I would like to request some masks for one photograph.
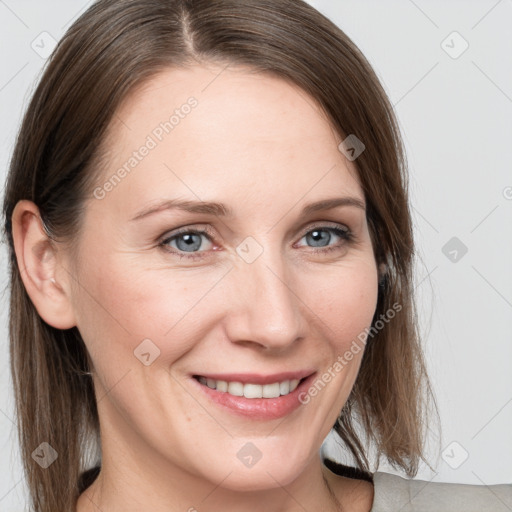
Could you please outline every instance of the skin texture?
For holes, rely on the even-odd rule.
[[[77,260],[64,247],[47,244],[35,204],[25,201],[19,202],[13,215],[16,252],[26,288],[44,321],[60,329],[78,326],[91,357],[101,425],[103,460],[100,476],[78,501],[78,511],[199,511],[236,511],[370,510],[373,493],[372,484],[336,476],[321,464],[318,451],[344,404],[356,379],[362,350],[309,402],[282,419],[264,421],[242,418],[209,401],[191,381],[190,374],[238,372],[267,374],[312,368],[322,375],[371,322],[377,303],[377,269],[364,209],[350,205],[302,216],[302,206],[326,198],[349,196],[364,201],[355,166],[337,149],[341,140],[310,96],[281,79],[234,66],[195,65],[189,68],[163,71],[126,99],[115,117],[108,138],[109,162],[99,183],[100,188],[145,142],[154,129],[192,96],[198,104],[159,142],[138,164],[101,199],[88,196],[82,230],[76,240]],[[221,202],[233,209],[233,218],[169,210],[133,222],[129,219],[159,200],[172,198]],[[182,236],[160,248],[158,243],[185,226],[191,230],[209,228],[211,236],[195,235],[196,252],[188,252]],[[133,353],[147,337],[160,350],[159,356],[147,367]],[[244,467],[236,453],[249,441],[263,454],[254,467]],[[236,250],[248,236],[254,239],[262,253],[249,264]],[[335,227],[351,230],[354,240],[347,240],[328,229]],[[315,242],[310,233],[321,226],[323,238]],[[175,253],[200,255],[198,259],[179,258]],[[323,475],[342,506],[335,504]]]

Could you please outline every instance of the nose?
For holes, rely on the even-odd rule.
[[[229,282],[230,290],[226,317],[226,328],[229,339],[237,344],[258,346],[283,352],[304,335],[302,331],[303,319],[301,311],[305,308],[298,291],[299,287],[293,271],[277,251],[265,250],[252,264],[241,260],[236,262],[235,267],[230,273]]]

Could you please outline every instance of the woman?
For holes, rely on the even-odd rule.
[[[4,203],[5,232],[10,249],[11,281],[10,327],[12,368],[23,458],[33,506],[36,511],[226,510],[394,510],[411,505],[410,482],[395,476],[371,472],[365,442],[408,476],[414,476],[422,459],[430,389],[418,338],[411,285],[413,245],[403,150],[393,111],[369,63],[342,31],[303,1],[173,0],[99,0],[76,21],[56,48],[26,113],[12,159]],[[353,457],[353,467],[320,457],[321,444],[333,427]],[[454,489],[431,483],[445,499]],[[400,502],[400,487],[406,486],[407,500]]]

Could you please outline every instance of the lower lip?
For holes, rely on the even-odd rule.
[[[269,420],[281,418],[289,414],[298,408],[302,404],[299,399],[299,395],[307,390],[310,386],[316,374],[312,374],[299,384],[295,390],[289,394],[274,398],[261,398],[249,399],[242,396],[236,396],[232,395],[227,392],[220,392],[200,383],[200,382],[191,376],[191,379],[201,390],[210,399],[224,409],[239,415],[256,420]]]

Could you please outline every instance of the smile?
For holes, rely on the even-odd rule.
[[[243,397],[250,399],[263,398],[275,398],[287,395],[295,390],[303,379],[298,379],[286,380],[263,385],[252,383],[248,383],[244,384],[236,381],[229,382],[224,380],[219,380],[198,376],[195,378],[202,384],[214,390],[227,393],[234,396]]]

